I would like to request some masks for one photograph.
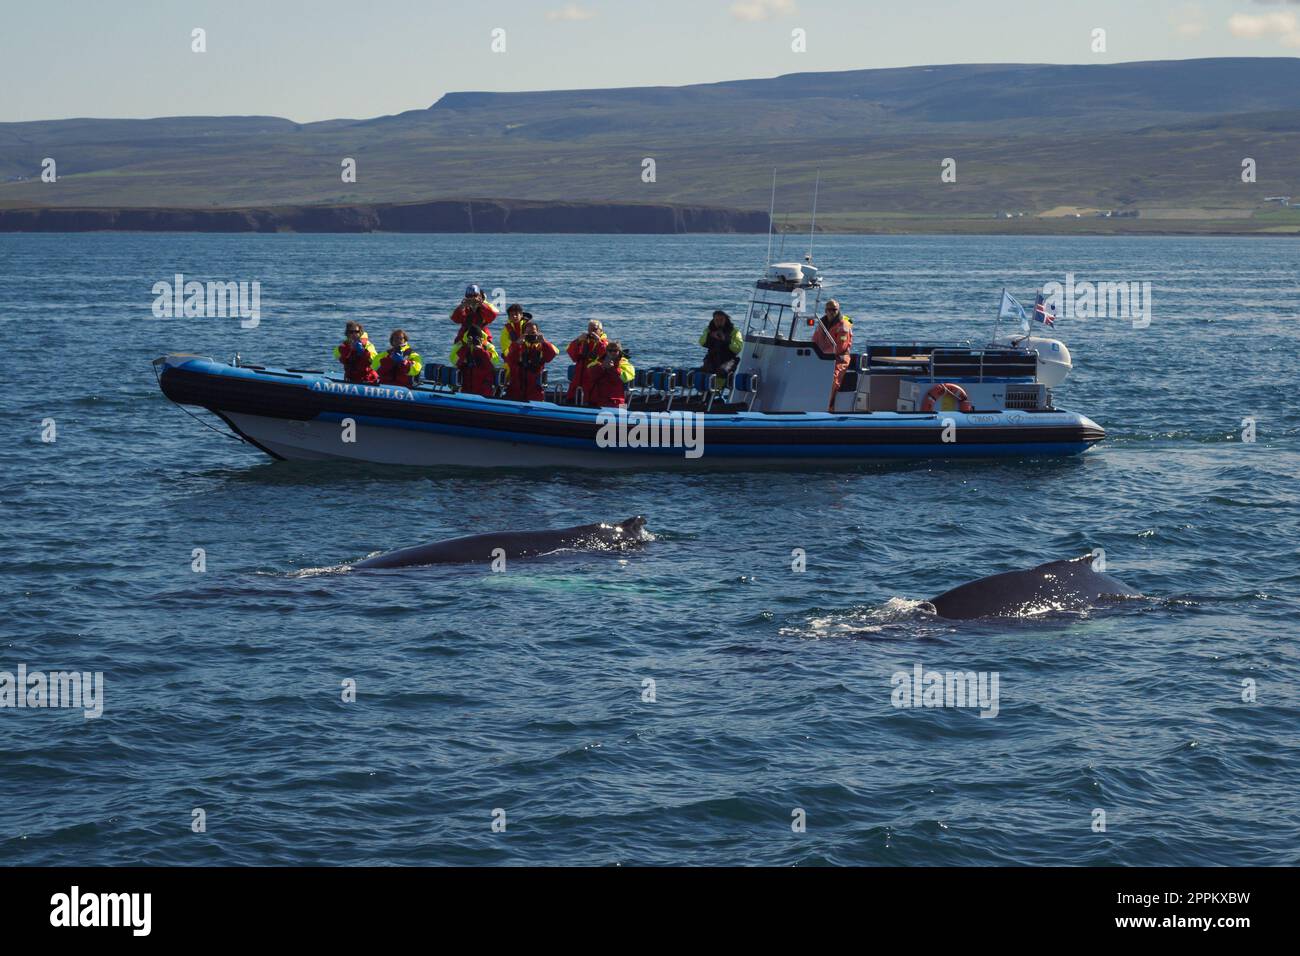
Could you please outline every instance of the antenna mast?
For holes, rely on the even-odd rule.
[[[810,235],[809,248],[807,256],[807,261],[812,264],[813,241],[815,230],[815,222],[820,180],[820,170],[818,170],[816,180],[812,210],[812,217],[810,229]]]
[[[774,221],[774,208],[776,177],[776,169],[774,166],[772,177],[771,197],[769,209],[769,230],[767,255],[764,272],[765,275],[771,263],[771,252]]]

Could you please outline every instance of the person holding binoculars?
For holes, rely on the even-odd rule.
[[[536,322],[528,319],[523,326],[523,338],[513,341],[506,359],[509,370],[509,379],[506,398],[519,401],[540,401],[544,399],[542,380],[544,366],[555,358],[559,351],[557,347],[543,337]]]
[[[376,373],[381,384],[395,385],[413,388],[423,367],[421,356],[410,348],[406,331],[397,328],[390,335],[390,350],[375,356],[370,365]]]
[[[343,365],[345,382],[360,384],[374,384],[379,381],[378,376],[371,366],[377,351],[370,342],[363,326],[359,322],[348,321],[345,326],[345,340],[333,350],[334,357]]]
[[[609,342],[602,357],[591,362],[589,367],[590,390],[587,395],[586,404],[595,407],[614,407],[626,405],[626,386],[634,380],[636,370],[624,354],[620,342]]]
[[[499,364],[499,356],[491,341],[481,328],[470,328],[464,338],[453,346],[450,360],[461,370],[461,392],[492,398],[495,394],[496,368]]]

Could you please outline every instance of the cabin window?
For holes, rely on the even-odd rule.
[[[791,329],[792,312],[789,308],[781,305],[768,303],[754,303],[751,307],[747,332],[754,332],[761,335],[770,335],[776,338],[789,338]]]

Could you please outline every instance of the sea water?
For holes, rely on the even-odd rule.
[[[0,851],[8,864],[715,863],[764,864],[1294,864],[1300,860],[1300,769],[1297,320],[1299,247],[1293,239],[818,237],[815,256],[857,339],[988,341],[1003,286],[1027,304],[1046,282],[1151,282],[1149,325],[1118,317],[1063,317],[1052,333],[1068,343],[1077,366],[1055,400],[1101,423],[1109,437],[1082,458],[722,472],[437,471],[276,462],[198,422],[159,394],[150,360],[172,350],[306,368],[329,368],[346,319],[362,320],[377,343],[401,326],[427,361],[446,361],[453,309],[469,281],[527,308],[560,348],[597,317],[640,365],[695,363],[700,332],[717,306],[739,317],[765,254],[766,236],[0,235],[0,313],[5,327],[0,456],[0,672],[103,674],[98,716],[76,706],[0,707]],[[927,614],[922,600],[974,577],[1092,552],[1146,599],[1095,611],[1011,621],[946,622]],[[644,514],[655,539],[633,553],[562,554],[506,567],[441,567],[361,574],[337,569],[372,552],[492,529],[557,527]],[[174,278],[260,284],[260,318],[155,316],[153,287]],[[922,683],[930,672],[998,690],[995,706],[925,705]],[[898,674],[922,693],[903,707]],[[800,258],[804,240],[788,238],[784,258]]]

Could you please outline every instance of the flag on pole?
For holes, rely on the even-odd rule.
[[[1056,317],[1047,307],[1044,294],[1040,292],[1037,296],[1034,311],[1034,320],[1048,327],[1054,327]]]
[[[1023,322],[1027,322],[1028,318],[1024,309],[1020,302],[1013,296],[1004,289],[1002,293],[1002,299],[998,315],[999,319],[1003,318],[1012,319],[1018,319]]]

